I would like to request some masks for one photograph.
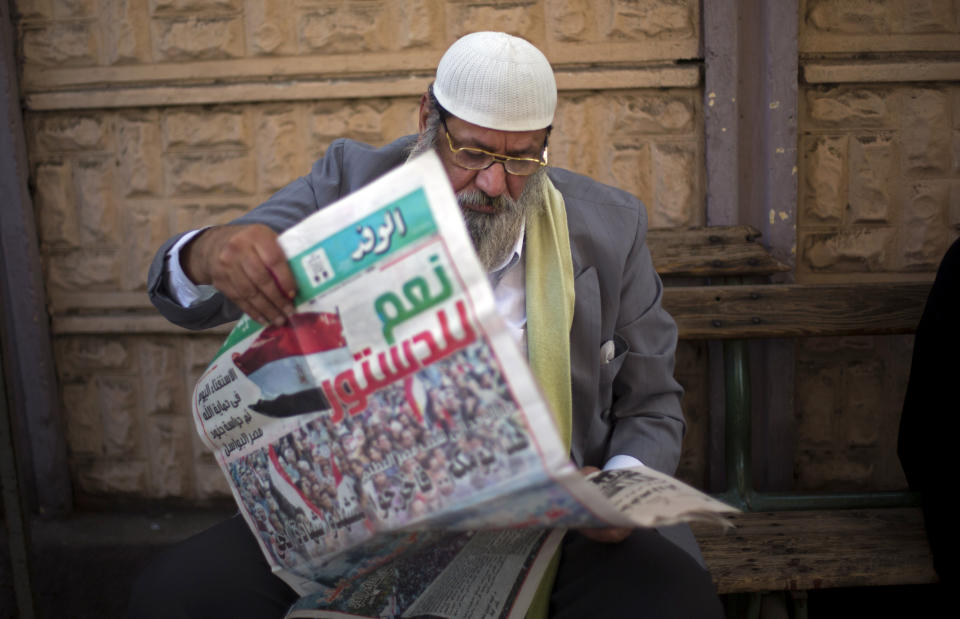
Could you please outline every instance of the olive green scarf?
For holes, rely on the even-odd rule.
[[[526,221],[525,256],[525,289],[527,324],[527,346],[530,367],[553,414],[565,449],[569,452],[572,432],[572,405],[569,334],[572,323],[574,304],[573,270],[566,216],[563,197],[547,178],[544,193],[545,207],[542,212]],[[559,549],[551,561],[542,579],[527,615],[528,619],[547,618],[550,594],[559,564]]]

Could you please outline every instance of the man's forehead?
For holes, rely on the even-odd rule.
[[[522,155],[531,154],[535,156],[540,154],[546,134],[546,129],[542,129],[527,131],[507,131],[488,128],[473,124],[452,115],[445,121],[458,147],[478,147],[492,152],[509,155]]]

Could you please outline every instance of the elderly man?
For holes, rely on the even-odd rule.
[[[677,328],[660,305],[661,287],[644,240],[646,221],[644,208],[634,196],[564,170],[545,167],[557,93],[552,69],[542,53],[526,41],[503,33],[481,32],[465,36],[452,45],[438,64],[436,80],[420,101],[418,133],[378,149],[349,140],[336,140],[310,172],[234,223],[176,237],[161,247],[150,270],[149,289],[153,302],[168,319],[188,328],[205,328],[247,314],[261,323],[281,324],[293,312],[294,281],[276,240],[278,233],[427,149],[434,149],[442,161],[482,264],[488,270],[498,309],[519,343],[532,353],[545,342],[559,345],[563,366],[534,372],[543,385],[545,372],[571,386],[562,407],[570,420],[571,456],[585,470],[643,464],[672,474],[678,462],[684,426],[680,406],[681,389],[672,376]],[[552,617],[706,617],[723,615],[689,528],[676,527],[660,530],[590,529],[567,534],[548,607]],[[278,617],[295,596],[284,583],[271,575],[245,522],[236,517],[166,552],[144,574],[133,595],[132,616],[197,617]],[[564,293],[573,294],[569,341],[564,326],[544,319],[531,297]],[[548,220],[553,234],[540,234]]]

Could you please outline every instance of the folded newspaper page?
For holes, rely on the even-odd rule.
[[[541,576],[567,527],[655,526],[717,515],[732,509],[665,475],[646,468],[600,473],[593,484],[577,471],[558,437],[552,416],[518,346],[498,316],[487,277],[476,258],[449,183],[436,154],[428,153],[302,221],[279,237],[297,282],[296,312],[284,326],[263,326],[243,316],[198,382],[193,399],[197,430],[224,470],[238,505],[274,572],[303,596],[288,617],[356,617],[360,616],[519,617],[525,613]]]

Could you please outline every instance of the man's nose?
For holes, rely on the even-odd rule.
[[[496,198],[503,194],[506,190],[506,171],[503,162],[494,162],[491,166],[478,172],[475,183],[478,189],[491,198]]]

